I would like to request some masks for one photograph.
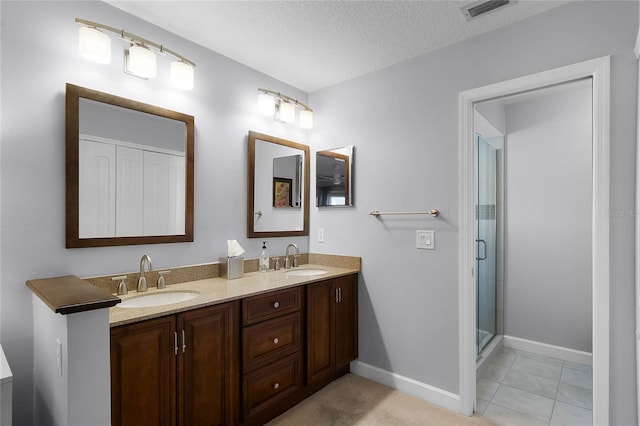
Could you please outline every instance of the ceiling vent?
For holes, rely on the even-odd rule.
[[[467,5],[462,7],[461,10],[467,21],[475,19],[483,15],[497,10],[497,9],[505,7],[510,5],[516,3],[516,0],[480,0]]]

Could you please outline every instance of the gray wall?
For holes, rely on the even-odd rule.
[[[348,209],[312,209],[310,246],[313,252],[358,254],[363,257],[360,300],[360,360],[451,392],[458,393],[458,157],[458,94],[462,91],[605,55],[611,55],[611,210],[632,211],[634,207],[635,142],[637,65],[633,52],[638,26],[638,2],[575,2],[514,25],[473,38],[371,74],[309,94],[310,105],[318,112],[309,144],[316,150],[349,144],[356,144],[355,175],[356,206]],[[636,390],[632,378],[635,370],[634,329],[634,224],[631,214],[611,217],[611,370],[611,424],[636,425]],[[366,214],[372,210],[411,210],[438,208],[443,213],[439,219],[405,217],[377,219]],[[430,229],[436,230],[436,250],[415,250],[415,230]],[[325,243],[316,242],[317,227],[325,228]]]
[[[137,271],[141,255],[149,253],[155,267],[160,269],[216,261],[226,254],[226,239],[237,239],[250,257],[259,257],[262,240],[246,240],[246,201],[247,133],[251,130],[306,144],[307,132],[256,113],[257,89],[264,86],[307,102],[307,94],[122,12],[102,2],[2,1],[0,7],[2,17],[1,40],[1,91],[2,113],[0,164],[1,172],[1,342],[14,375],[14,425],[33,424],[33,330],[31,293],[24,284],[27,279],[68,275],[86,276]],[[65,86],[67,82],[189,114],[195,116],[195,218],[193,243],[78,249],[65,249],[65,197],[64,112]],[[168,46],[197,63],[195,91],[178,91],[169,84],[169,57],[158,57],[158,79],[147,81],[123,73],[124,44],[115,34],[112,38],[113,64],[101,65],[85,61],[78,53],[76,16],[127,30]],[[308,251],[308,238],[268,238],[270,254],[283,254],[287,243],[295,241],[303,252]]]
[[[506,106],[506,162],[505,281],[504,328],[507,335],[587,352],[592,352],[592,276],[591,271],[592,135],[591,86],[512,104]]]

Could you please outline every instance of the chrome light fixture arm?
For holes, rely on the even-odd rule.
[[[260,88],[257,91],[267,94],[271,95],[278,99],[285,100],[300,106],[305,110],[313,112],[312,108],[311,108],[305,104],[294,98],[288,96],[279,92],[276,92],[268,89]]]
[[[170,55],[194,67],[195,67],[195,63],[182,55],[162,45],[124,30],[80,18],[76,18],[75,21],[80,24],[86,25],[86,26],[109,31],[119,35],[123,39],[135,44],[141,44],[148,47],[150,46],[156,48],[161,53]]]

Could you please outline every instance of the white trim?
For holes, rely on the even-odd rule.
[[[504,136],[502,132],[501,132],[479,112],[475,111],[474,114],[474,131],[478,133],[485,139],[494,138],[500,136]]]
[[[459,96],[459,321],[460,325],[459,340],[460,413],[472,415],[475,401],[475,352],[474,337],[476,308],[474,276],[474,246],[473,153],[473,117],[474,103],[585,78],[592,78],[593,92],[593,155],[592,260],[593,291],[592,295],[593,325],[593,424],[603,426],[609,424],[609,215],[609,151],[610,58],[607,56],[462,92]]]
[[[504,336],[503,341],[504,347],[521,350],[545,356],[583,364],[592,365],[593,358],[591,353],[568,348],[520,338],[511,336]]]
[[[637,35],[635,46],[634,49],[634,54],[635,52],[636,59],[640,59],[640,28]]]
[[[458,395],[429,385],[415,380],[365,363],[360,361],[353,361],[350,367],[352,373],[403,392],[434,404],[444,407],[453,411],[457,411],[460,404],[460,399]]]
[[[640,254],[640,215],[637,213],[640,212],[640,67],[638,73],[638,83],[637,114],[636,158],[636,190],[635,213],[635,248],[636,252],[635,261],[635,296],[639,303],[635,304],[636,346],[636,378],[637,400],[637,411],[638,419],[640,419],[640,257],[638,254]],[[636,49],[640,43],[640,31],[639,30]]]

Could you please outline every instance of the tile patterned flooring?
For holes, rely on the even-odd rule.
[[[519,350],[503,347],[491,361],[477,381],[476,392],[477,396],[476,411],[500,425],[520,425],[533,426],[540,425],[555,426],[568,425],[573,426],[592,425],[592,370],[591,366],[539,355]]]

